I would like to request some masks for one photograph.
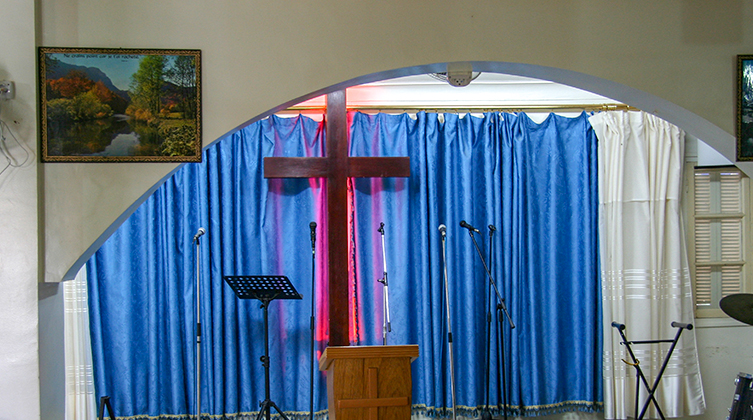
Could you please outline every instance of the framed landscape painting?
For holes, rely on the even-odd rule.
[[[738,88],[737,111],[737,160],[742,161],[753,161],[753,55],[738,55]]]
[[[201,50],[109,49],[39,47],[39,80],[42,162],[197,162],[201,160]]]

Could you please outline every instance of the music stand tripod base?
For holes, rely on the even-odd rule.
[[[225,280],[233,290],[239,299],[256,299],[262,302],[264,321],[264,336],[265,352],[261,359],[265,372],[265,400],[260,402],[260,410],[256,420],[264,419],[271,420],[271,408],[275,409],[283,419],[289,420],[285,413],[270,399],[270,370],[268,324],[268,306],[271,301],[277,299],[303,299],[286,276],[268,275],[259,276],[224,276]]]

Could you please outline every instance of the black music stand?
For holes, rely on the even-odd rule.
[[[270,375],[268,325],[268,306],[271,301],[277,299],[303,299],[290,282],[287,276],[266,275],[258,276],[224,276],[225,280],[234,291],[239,299],[257,299],[261,301],[264,315],[264,340],[265,354],[260,358],[265,369],[265,400],[260,402],[260,411],[256,420],[261,420],[266,413],[266,420],[271,419],[271,407],[275,408],[283,419],[290,420],[283,412],[270,398]]]

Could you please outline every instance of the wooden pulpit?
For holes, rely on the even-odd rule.
[[[328,346],[319,360],[319,369],[327,372],[327,384],[329,420],[410,420],[412,395],[411,362],[419,356],[418,345],[403,345],[399,346]]]

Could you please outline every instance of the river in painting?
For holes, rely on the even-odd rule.
[[[154,156],[159,155],[160,140],[156,129],[122,114],[117,114],[112,117],[94,120],[74,122],[70,121],[50,121],[48,125],[47,142],[48,156]]]

